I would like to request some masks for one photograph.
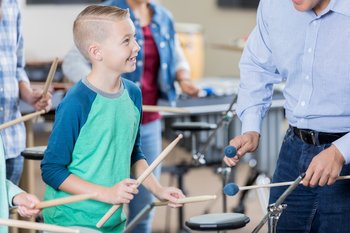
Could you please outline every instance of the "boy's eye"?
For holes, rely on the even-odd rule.
[[[129,37],[127,40],[126,38],[123,42],[124,44],[128,44],[130,41]]]

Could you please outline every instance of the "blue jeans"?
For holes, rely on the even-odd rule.
[[[161,120],[157,120],[146,124],[141,125],[141,147],[146,157],[148,164],[151,164],[160,153],[162,149],[161,126]],[[154,200],[153,194],[141,185],[139,188],[139,192],[134,198],[131,202],[129,206],[129,213],[128,220],[129,222],[148,204],[153,202]],[[155,211],[153,211],[145,218],[134,228],[133,233],[150,233],[152,226],[152,219]],[[158,179],[160,178],[161,166],[158,166],[153,173]]]
[[[277,225],[277,232],[296,232],[301,233],[305,232],[334,233],[349,232],[350,226],[349,215],[350,217],[350,181],[346,180],[342,181],[337,181],[334,185],[311,188],[300,185],[285,199],[284,203],[288,206],[282,213]],[[313,157],[332,144],[316,146],[304,143],[296,136],[290,127],[285,136],[281,149],[275,172],[273,178],[273,182],[293,181],[302,173],[306,171]],[[287,187],[271,188],[269,203],[274,203],[281,195],[285,191]],[[344,165],[340,175],[350,175],[350,165]]]
[[[23,162],[24,160],[22,156],[20,155],[18,156],[10,159],[6,159],[6,178],[16,185],[18,185],[22,174],[23,168]]]

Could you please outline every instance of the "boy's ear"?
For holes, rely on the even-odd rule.
[[[91,44],[88,49],[89,56],[94,60],[99,61],[103,60],[102,59],[102,54],[100,49],[98,45],[99,44]]]

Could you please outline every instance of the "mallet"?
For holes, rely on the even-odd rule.
[[[293,184],[294,181],[290,181],[286,182],[283,182],[267,184],[256,185],[248,186],[244,186],[240,187],[236,184],[234,183],[230,183],[224,186],[224,194],[229,196],[233,196],[237,194],[239,191],[243,190],[247,190],[261,188],[267,188],[284,186],[288,186],[292,184]],[[350,179],[350,175],[346,175],[348,176],[340,176],[336,179],[338,180],[341,180]],[[302,184],[302,181],[299,183]]]

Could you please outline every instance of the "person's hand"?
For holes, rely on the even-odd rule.
[[[43,109],[47,112],[51,109],[52,105],[52,101],[51,100],[52,96],[49,92],[45,95],[47,96],[43,96],[43,91],[41,90],[34,90],[32,91],[31,102],[32,106],[37,110],[41,110]]]
[[[173,187],[161,187],[154,193],[157,198],[162,201],[169,201],[169,202],[168,206],[174,208],[182,207],[184,205],[180,204],[176,204],[177,199],[181,198],[185,198],[185,196],[181,190],[177,188]]]
[[[134,197],[134,195],[138,193],[137,185],[137,181],[136,180],[127,178],[127,179],[121,181],[115,185],[109,188],[106,188],[99,193],[97,199],[103,202],[104,202],[117,205],[122,204],[128,204]]]
[[[182,79],[178,81],[180,87],[183,93],[187,94],[188,95],[193,97],[197,97],[199,92],[199,88],[191,81],[193,80],[187,79]]]
[[[313,187],[318,185],[321,186],[328,185],[332,185],[336,181],[345,162],[344,158],[340,151],[339,151],[335,145],[331,145],[330,147],[324,150],[314,157],[311,162],[306,172],[306,174],[302,182],[304,186],[308,186]]]
[[[18,213],[23,217],[33,217],[39,214],[40,213],[40,209],[36,209],[35,206],[35,204],[39,202],[39,199],[35,196],[31,194],[25,193],[20,193],[15,196],[12,201],[15,206],[18,206]]]
[[[51,109],[52,105],[51,101],[52,95],[48,92],[44,97],[43,94],[43,90],[38,90],[32,89],[29,83],[22,81],[19,84],[20,96],[22,100],[33,106],[36,110],[40,110],[44,109],[47,112]]]
[[[259,133],[252,131],[243,134],[235,137],[230,141],[230,145],[235,147],[237,150],[236,157],[235,155],[232,159],[226,156],[223,159],[227,166],[236,166],[242,156],[249,152],[254,152],[257,148],[259,144],[259,140],[260,136]]]

